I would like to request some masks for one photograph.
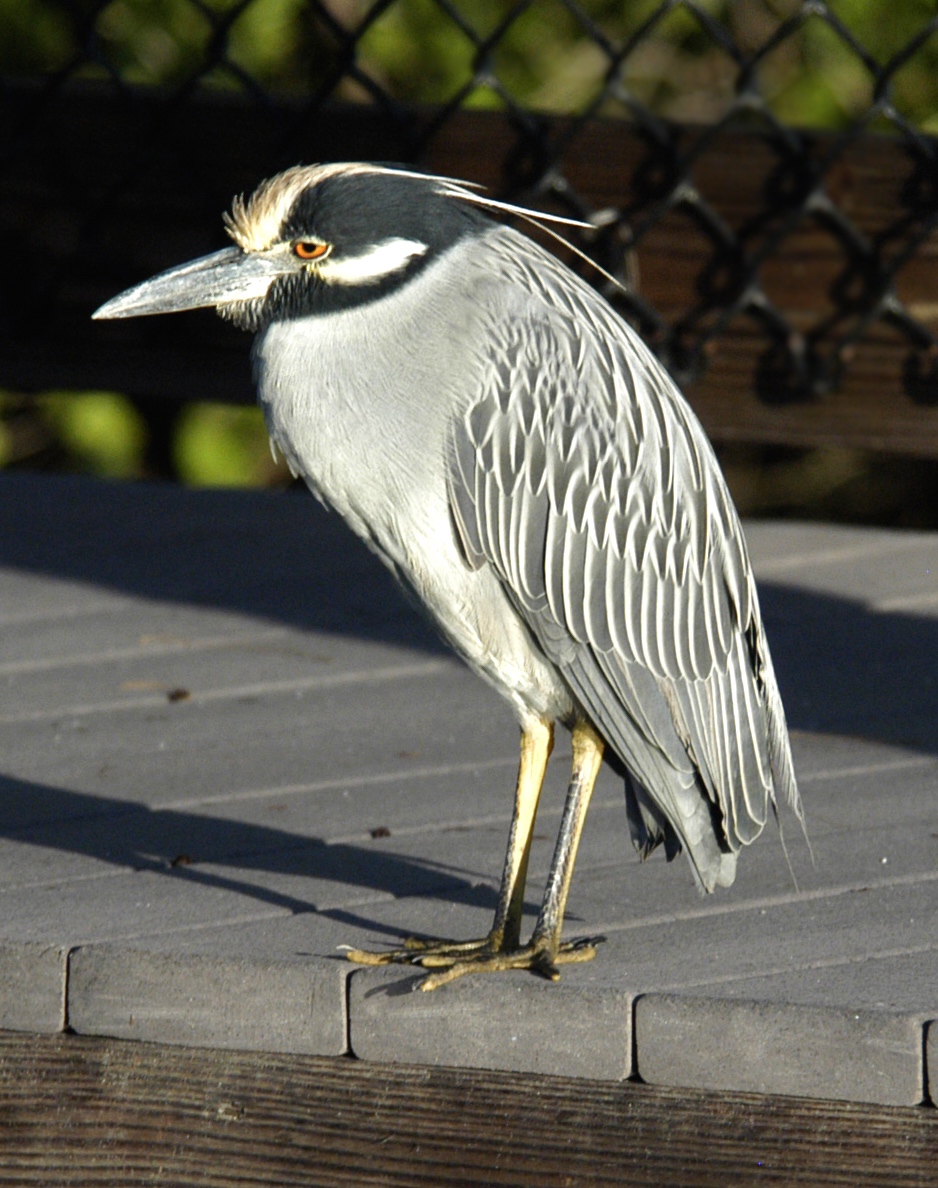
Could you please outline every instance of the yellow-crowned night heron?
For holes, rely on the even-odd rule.
[[[505,867],[492,932],[479,942],[416,942],[392,953],[349,952],[359,962],[411,961],[436,970],[421,985],[429,989],[469,972],[525,967],[556,979],[559,964],[591,959],[597,938],[561,943],[562,921],[581,829],[605,748],[623,773],[632,839],[643,856],[663,842],[669,858],[685,848],[697,881],[707,891],[733,882],[737,852],[755,839],[781,795],[801,814],[785,721],[741,527],[713,453],[698,421],[655,357],[597,293],[533,240],[487,217],[499,205],[461,183],[381,166],[346,164],[293,168],[261,185],[248,201],[236,200],[226,224],[235,246],[166,272],[106,303],[95,318],[131,317],[207,306],[256,333],[253,356],[259,396],[272,439],[316,494],[343,516],[418,600],[455,650],[509,700],[521,724],[521,762]],[[533,824],[557,720],[572,730],[572,778],[540,914],[530,942],[521,944],[520,927]]]

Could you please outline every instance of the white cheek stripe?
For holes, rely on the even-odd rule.
[[[329,255],[321,264],[316,265],[316,270],[321,278],[328,283],[333,283],[350,285],[376,283],[385,277],[403,269],[413,257],[423,255],[428,249],[428,245],[411,239],[391,238],[376,245],[364,254],[340,260]]]

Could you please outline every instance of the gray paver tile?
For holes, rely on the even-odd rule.
[[[494,758],[425,764],[417,754],[405,762],[394,756],[397,769],[361,774],[350,771],[320,781],[253,789],[228,795],[224,793],[162,809],[263,826],[278,825],[300,834],[320,836],[330,840],[358,840],[372,835],[375,830],[390,829],[392,837],[402,830],[446,828],[470,820],[510,818],[518,756],[508,754]]]
[[[932,599],[938,594],[938,543],[933,533],[824,524],[748,522],[745,529],[756,575],[760,582],[796,585],[803,589],[857,599],[870,605],[889,604],[896,599],[922,600],[923,607],[930,608]]]
[[[48,574],[38,576],[27,569],[19,570],[5,565],[0,571],[0,632],[15,628],[27,628],[33,623],[55,624],[57,620],[75,623],[82,618],[122,609],[127,601],[126,596],[102,589],[96,581],[78,582]]]
[[[68,811],[66,791],[114,801],[159,804],[288,784],[315,782],[352,773],[363,775],[409,770],[416,758],[432,765],[516,754],[517,729],[500,699],[455,662],[417,658],[416,673],[374,673],[313,688],[243,694],[218,701],[191,700],[116,713],[86,715],[39,722],[0,724],[5,777],[63,790],[52,817],[48,797],[35,797],[34,812],[25,814],[22,824],[86,814],[91,806],[79,801],[73,814]],[[473,730],[459,729],[470,720]]]
[[[126,656],[143,659],[181,652],[224,646],[224,641],[248,643],[256,639],[261,643],[288,635],[290,630],[247,615],[167,603],[149,598],[111,595],[102,597],[98,610],[92,601],[73,610],[65,609],[57,616],[22,610],[6,619],[0,611],[0,675],[86,668]],[[28,598],[17,599],[28,608]],[[33,577],[37,589],[43,584]]]
[[[908,1017],[879,1012],[761,1002],[737,1002],[651,994],[638,999],[635,1008],[636,1056],[639,1075],[650,1084],[784,1094],[895,1105],[917,1105],[924,1099],[921,1025]]]
[[[796,771],[800,781],[823,781],[828,778],[838,779],[848,773],[884,775],[938,762],[935,753],[919,748],[896,745],[875,736],[850,736],[834,733],[814,733],[792,728],[791,739]]]
[[[356,670],[366,682],[369,673],[432,667],[433,659],[403,648],[318,633],[303,633],[255,623],[206,623],[197,635],[194,623],[138,623],[133,635],[144,643],[94,652],[92,641],[82,641],[83,652],[63,658],[54,641],[45,641],[52,653],[38,658],[30,668],[24,660],[0,664],[0,725],[60,719],[95,713],[103,715],[160,707],[180,690],[196,701],[253,696],[259,687],[324,687]],[[188,640],[181,634],[189,627]]]
[[[233,860],[228,864],[205,863],[188,868],[195,878],[237,883],[247,893],[299,911],[322,910],[384,899],[434,893],[459,900],[473,895],[475,886],[486,881],[473,864],[467,863],[463,846],[454,843],[451,852],[452,861],[447,863],[444,855],[425,856],[418,846],[378,852],[357,845],[337,843],[332,845],[316,844]]]
[[[85,848],[80,841],[76,843],[65,829],[61,838],[50,838],[48,844],[18,837],[0,839],[0,894],[9,890],[78,883],[86,879],[109,877],[117,873],[129,873],[133,865],[123,862],[114,841],[114,834],[122,829],[119,822],[110,817],[101,828],[103,836],[101,849],[97,852]]]
[[[896,831],[885,843],[876,829],[850,835],[826,834],[815,843],[817,866],[812,869],[804,857],[796,853],[799,890],[795,886],[777,838],[771,837],[771,828],[741,855],[735,885],[704,897],[697,893],[683,855],[667,866],[658,852],[643,864],[633,862],[628,837],[616,834],[614,813],[610,811],[606,822],[593,822],[593,828],[607,824],[603,845],[613,849],[618,840],[622,858],[591,869],[588,862],[574,873],[567,918],[591,921],[594,928],[639,927],[643,922],[730,914],[742,910],[770,908],[798,902],[809,910],[812,903],[829,896],[921,882],[932,889],[924,893],[938,901],[935,840],[922,827],[908,826]]]
[[[420,976],[403,966],[358,971],[351,978],[349,1002],[351,1052],[362,1059],[510,1070],[619,1081],[631,1073],[631,1000],[627,994],[611,990],[593,991],[579,987],[572,977],[559,984],[545,983],[526,973],[509,973],[490,978],[468,978],[427,994],[413,989]]]
[[[922,883],[901,883],[839,894],[822,894],[814,898],[786,898],[741,905],[733,910],[688,912],[681,916],[650,916],[620,925],[594,912],[582,914],[582,922],[571,921],[569,932],[606,932],[608,939],[600,960],[588,967],[586,979],[597,982],[615,979],[637,992],[651,990],[697,993],[700,986],[715,986],[749,978],[783,974],[794,969],[863,959],[880,954],[919,951],[933,944],[938,933],[938,880]],[[933,1007],[934,986],[922,986],[919,1010],[926,1011]]]
[[[394,819],[394,806],[366,806],[358,820],[345,807],[348,802],[336,791],[310,799],[318,804],[304,802],[306,810],[303,821],[287,811],[258,813],[253,821],[233,814],[214,816],[182,809],[151,810],[133,805],[124,811],[19,830],[10,840],[0,839],[0,886],[49,884],[110,873],[122,868],[164,870],[183,863],[192,873],[219,864],[247,871],[273,871],[314,878],[326,871],[331,882],[346,881],[353,886],[385,869],[382,885],[390,880],[394,861],[414,859],[424,867],[458,863],[466,846],[465,825],[442,826],[442,833],[418,829],[417,837],[406,831],[373,838],[362,826],[366,821],[379,836],[385,832],[384,820]],[[509,823],[507,814],[481,830],[493,860],[498,863]],[[346,839],[331,841],[328,826],[337,833],[343,826],[359,825]],[[399,885],[386,888],[402,894],[406,878]]]
[[[344,970],[354,968],[343,958],[341,946],[369,944],[374,948],[376,937],[370,927],[370,918],[378,910],[394,919],[394,901],[379,899],[358,909],[273,915],[246,921],[221,919],[204,925],[176,931],[159,931],[159,920],[153,920],[151,932],[143,932],[128,939],[103,942],[109,949],[162,954],[175,954],[237,960],[256,964],[284,962],[293,963],[311,960],[337,964]],[[447,904],[428,898],[428,903],[436,903],[436,911],[446,912]],[[463,907],[461,913],[472,910]]]
[[[882,836],[884,857],[894,849],[891,839],[892,831],[916,824],[923,826],[935,820],[938,797],[938,763],[932,756],[911,754],[896,748],[891,759],[886,758],[879,764],[858,764],[851,768],[804,775],[800,780],[811,839],[819,839],[828,833],[848,834],[869,829],[878,829]]]
[[[40,1033],[61,1031],[65,1024],[66,949],[60,946],[28,942],[13,943],[0,941],[0,1029]]]
[[[763,976],[701,985],[692,992],[719,998],[781,1001],[812,1006],[831,1005],[904,1015],[923,1020],[932,1015],[938,1016],[938,938],[930,945],[926,940],[914,951],[890,951],[859,957],[821,959],[802,967],[784,971],[775,970]]]
[[[476,939],[486,935],[491,927],[496,897],[485,889],[457,900],[440,893],[425,896],[383,900],[346,908],[330,909],[324,914],[329,923],[306,924],[301,917],[294,918],[298,936],[306,936],[305,943],[310,950],[325,955],[341,951],[340,946],[352,946],[379,952],[400,947],[407,937],[414,936],[423,939]]]
[[[72,951],[69,959],[68,1022],[79,1033],[184,1045],[339,1056],[346,1051],[345,986],[347,968],[338,962],[246,960],[187,953],[154,953],[122,946],[93,945]]]
[[[193,715],[177,730],[167,730],[161,721],[91,739],[54,736],[34,758],[34,767],[44,766],[44,781],[0,776],[0,796],[6,830],[19,831],[47,823],[124,815],[137,804],[171,804],[175,813],[183,814],[188,800],[213,802],[212,814],[222,816],[222,803],[230,794],[236,802],[246,791],[274,788],[273,804],[284,804],[283,787],[323,784],[328,799],[340,797],[342,780],[387,779],[429,759],[430,768],[455,762],[460,765],[499,749],[511,756],[516,740],[509,720],[497,726],[505,733],[495,739],[481,731],[460,746],[424,722],[412,722],[399,710],[396,738],[393,719],[386,733],[378,734],[377,722],[392,715],[390,706],[372,699],[368,712],[360,711],[356,720],[341,713],[325,714],[326,723],[298,711],[288,698],[282,714],[269,706],[266,715],[218,710],[207,715],[218,731],[201,733]],[[268,825],[255,821],[259,831],[278,829],[278,816],[286,822],[289,812],[270,812]],[[194,812],[196,833],[204,831],[206,813]],[[355,698],[343,689],[342,706],[354,706]],[[359,736],[363,720],[374,727],[364,739]],[[19,770],[29,770],[29,757],[20,754]],[[513,775],[504,780],[505,796],[509,798]],[[338,695],[323,702],[334,710]],[[224,729],[226,719],[231,720],[231,733]],[[336,832],[347,832],[336,822]]]

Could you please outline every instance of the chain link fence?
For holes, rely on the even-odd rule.
[[[607,295],[638,326],[682,384],[702,387],[705,423],[717,436],[798,441],[796,430],[760,429],[759,412],[728,427],[707,403],[706,382],[732,373],[769,411],[819,403],[848,386],[862,356],[875,385],[877,364],[909,406],[922,411],[938,404],[938,301],[928,300],[938,208],[938,22],[931,3],[798,0],[658,0],[625,4],[591,0],[106,0],[0,0],[0,177],[0,216],[10,251],[0,290],[0,322],[12,347],[0,361],[0,382],[24,388],[89,383],[87,312],[118,287],[219,243],[219,213],[233,193],[294,162],[360,156],[439,168],[488,183],[498,196],[571,213],[594,224],[579,243],[624,285]],[[195,334],[183,350],[209,391],[224,329],[211,332],[201,373]],[[118,371],[119,386],[137,396],[152,395],[154,366]],[[120,330],[138,352],[168,341],[163,328]]]

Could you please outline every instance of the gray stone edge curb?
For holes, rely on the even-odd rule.
[[[76,1033],[193,1046],[312,1055],[344,1055],[348,1052],[347,971],[341,962],[318,959],[291,962],[150,951],[109,944],[94,944],[73,949],[68,959],[67,1021]]]
[[[425,994],[417,985],[428,972],[401,965],[354,972],[349,985],[350,1052],[361,1059],[572,1076],[603,1081],[622,1081],[633,1076],[632,995],[623,989],[575,986],[562,980],[556,985],[523,972],[499,974],[496,978],[467,978]]]
[[[899,1106],[928,1104],[925,1032],[927,1016],[875,1010],[671,995],[651,993],[637,998],[635,1009],[637,1072],[642,1080],[653,1085],[752,1092]]]
[[[784,1095],[898,1106],[934,1105],[938,1073],[938,1019],[915,1014],[656,993],[633,995],[621,988],[550,985],[521,973],[458,983],[426,995],[412,991],[419,975],[405,966],[366,970],[323,958],[291,962],[158,952],[110,943],[70,948],[33,942],[4,942],[0,944],[0,1030],[39,1033],[72,1032],[189,1046],[313,1055],[350,1055],[363,1060],[506,1070],[614,1081],[636,1077],[651,1085]]]
[[[44,1033],[61,1031],[67,1026],[67,978],[68,946],[33,942],[0,942],[0,1029]]]

